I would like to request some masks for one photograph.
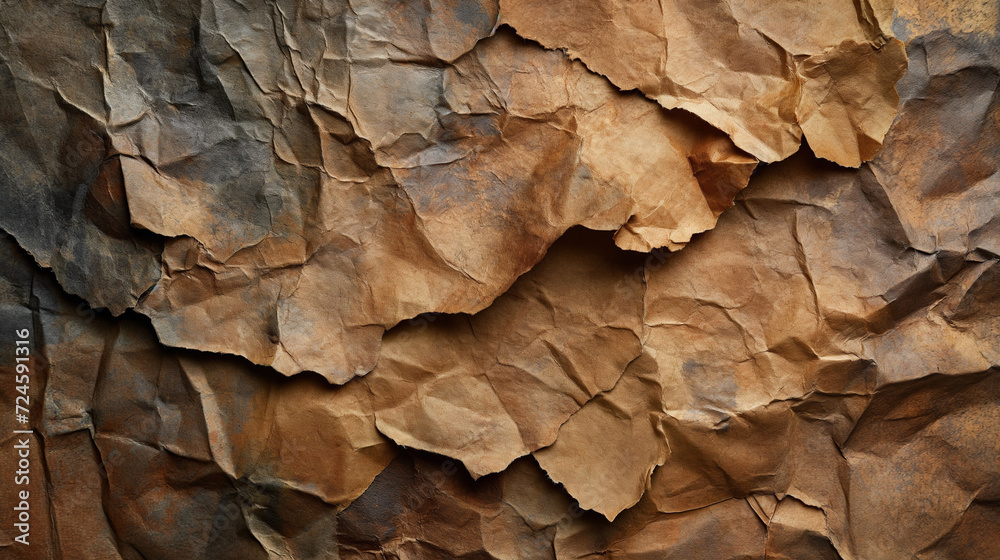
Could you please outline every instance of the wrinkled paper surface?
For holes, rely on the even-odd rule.
[[[0,254],[0,364],[2,503],[0,543],[4,558],[81,559],[743,559],[993,558],[1000,554],[1000,341],[1000,8],[990,2],[901,0],[780,2],[436,0],[91,2],[7,3],[0,11]],[[18,380],[16,330],[29,329],[30,384]],[[16,524],[20,490],[30,490],[30,545]],[[16,482],[18,443],[30,439],[30,481]],[[13,412],[28,402],[27,422]]]

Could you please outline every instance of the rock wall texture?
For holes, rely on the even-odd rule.
[[[14,559],[463,560],[779,560],[1000,559],[1000,4],[982,0],[110,0],[0,1],[0,456],[0,557]]]

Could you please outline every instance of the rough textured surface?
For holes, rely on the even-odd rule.
[[[902,42],[886,35],[890,13],[877,2],[841,0],[812,0],[805,2],[773,2],[764,7],[753,1],[710,0],[696,3],[682,0],[618,2],[612,0],[535,2],[528,0],[501,0],[501,21],[512,25],[522,36],[565,51],[624,90],[636,89],[665,107],[686,109],[729,134],[738,146],[764,161],[782,160],[796,151],[804,134],[818,155],[853,168],[872,157],[892,121],[898,99],[893,86],[907,67]]]
[[[123,2],[6,4],[0,12],[0,230],[0,470],[9,481],[0,492],[0,555],[17,559],[524,559],[883,559],[1000,557],[1000,102],[1000,7],[985,1],[742,2],[298,1]],[[18,525],[20,491],[30,492],[30,535]],[[30,442],[29,466],[18,465],[23,441]]]

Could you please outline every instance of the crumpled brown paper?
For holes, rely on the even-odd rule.
[[[33,348],[34,474],[32,547],[26,557],[7,539],[7,553],[24,558],[124,558],[178,555],[187,558],[270,558],[268,549],[305,559],[321,541],[336,546],[334,514],[356,499],[397,453],[391,443],[375,429],[371,395],[361,383],[334,390],[315,374],[289,380],[237,358],[163,348],[146,319],[131,313],[115,320],[64,294],[51,276],[37,271],[10,238],[3,239],[4,264],[2,287],[4,323],[32,329]],[[3,398],[16,395],[5,387]]]
[[[317,128],[319,144],[281,155],[282,167],[292,163],[300,192],[298,200],[275,204],[270,217],[272,232],[239,250],[229,229],[220,230],[204,214],[218,215],[184,188],[171,185],[142,163],[130,163],[124,176],[135,223],[167,236],[186,235],[168,243],[164,253],[164,277],[137,309],[151,317],[161,338],[171,345],[241,354],[288,374],[310,369],[339,384],[372,369],[384,329],[423,312],[477,312],[539,260],[549,245],[570,226],[580,223],[600,229],[618,229],[617,242],[626,248],[681,247],[696,233],[711,228],[756,164],[725,137],[686,115],[665,113],[637,95],[620,94],[602,79],[560,56],[526,44],[504,31],[447,67],[425,67],[416,64],[360,66],[351,91],[360,99],[379,102],[343,110],[353,123],[322,107],[305,106],[271,124],[286,131],[293,116],[307,132]],[[222,314],[235,326],[235,333],[191,337],[191,332],[211,333],[208,324]],[[186,219],[163,195],[193,202],[190,223],[168,224],[169,220]],[[359,152],[365,167],[350,176],[331,168]],[[399,80],[409,86],[392,94],[381,85]],[[382,107],[402,104],[393,119],[383,119]],[[313,132],[295,135],[297,142],[316,142]],[[306,152],[321,159],[307,162]]]
[[[370,558],[495,558],[507,560],[537,560],[554,559],[553,538],[559,527],[582,513],[544,474],[529,458],[512,463],[501,475],[474,482],[450,460],[432,456],[406,454],[399,457],[376,478],[369,491],[338,516],[339,556],[344,560]]]
[[[554,445],[535,454],[543,467],[584,505],[613,518],[642,497],[666,515],[709,507],[723,500],[766,494],[770,504],[795,504],[785,520],[767,512],[769,528],[806,532],[827,557],[947,557],[961,547],[995,551],[996,539],[971,536],[972,527],[990,526],[989,502],[996,490],[995,427],[996,402],[991,389],[1000,354],[995,308],[997,247],[995,206],[978,202],[997,197],[996,157],[1000,136],[995,119],[996,71],[984,71],[976,40],[937,35],[914,42],[921,69],[902,82],[907,100],[880,156],[860,171],[837,170],[802,154],[764,171],[713,231],[647,275],[644,352],[613,390],[588,403],[562,427]],[[769,537],[768,554],[793,558],[805,556],[782,548],[786,537]]]
[[[659,3],[380,2],[112,2],[4,6],[0,39],[0,184],[9,201],[0,219],[0,284],[0,379],[14,377],[13,329],[32,331],[32,546],[16,542],[5,485],[0,547],[11,558],[219,558],[748,559],[991,558],[1000,555],[998,500],[1000,254],[997,6],[974,2]],[[13,471],[12,438],[4,435],[0,469]],[[4,382],[0,400],[13,404],[16,384]],[[18,427],[7,414],[0,421],[5,434]]]
[[[641,354],[642,304],[641,258],[617,250],[605,234],[574,229],[552,246],[544,260],[522,277],[487,309],[475,315],[428,317],[396,328],[386,336],[377,368],[363,380],[373,395],[378,429],[400,444],[458,458],[475,477],[503,470],[512,460],[552,444],[561,425],[597,394],[613,389],[630,362]]]
[[[687,109],[730,135],[738,146],[764,161],[778,161],[797,151],[803,134],[819,156],[853,168],[873,157],[893,118],[898,98],[893,87],[907,66],[903,43],[887,35],[892,3],[879,1],[818,0],[806,3],[776,2],[763,7],[754,2],[709,1],[705,2],[639,0],[635,2],[599,1],[580,4],[569,0],[537,3],[526,0],[501,0],[501,21],[511,25],[521,36],[538,41],[547,48],[562,49],[624,90],[637,89],[666,107]]]
[[[84,137],[97,139],[86,157],[91,167],[105,160],[110,188],[91,182],[93,215],[68,214],[79,227],[118,232],[125,201],[129,223],[168,238],[160,280],[155,281],[155,255],[127,250],[125,263],[142,261],[143,275],[111,280],[113,297],[79,285],[81,274],[108,275],[105,259],[122,259],[122,251],[100,234],[87,247],[103,247],[96,256],[70,255],[72,266],[52,265],[71,290],[119,313],[157,283],[137,308],[152,318],[160,338],[169,345],[238,354],[287,374],[311,369],[338,383],[373,369],[383,329],[424,312],[478,312],[541,258],[548,246],[573,224],[616,231],[617,244],[626,249],[680,248],[699,232],[708,230],[756,165],[737,145],[768,161],[788,156],[799,142],[764,151],[715,117],[721,114],[756,133],[780,127],[783,137],[817,129],[813,147],[850,166],[870,158],[895,110],[894,84],[906,63],[898,42],[889,39],[872,13],[843,28],[840,20],[860,17],[853,7],[788,7],[772,15],[826,22],[822,38],[787,37],[791,54],[775,55],[770,45],[759,52],[777,66],[744,67],[742,62],[712,75],[772,90],[767,101],[723,87],[712,89],[759,109],[721,104],[709,114],[675,102],[718,126],[735,140],[681,111],[665,112],[638,93],[623,93],[614,87],[632,88],[515,36],[498,21],[520,25],[519,8],[469,0],[419,6],[402,3],[236,3],[222,0],[202,6],[112,3],[102,11],[81,8],[81,17],[106,21],[107,33],[66,30],[87,48],[38,42],[31,31],[9,33],[10,86],[21,99],[35,92],[54,93],[86,115]],[[61,236],[77,235],[57,224],[47,243],[27,243],[44,265]],[[668,60],[684,68],[708,70],[697,51],[679,50]],[[12,115],[34,129],[42,117],[15,105]],[[9,28],[34,13],[26,5],[11,12]],[[220,316],[234,327],[224,336],[209,325]],[[759,14],[735,13],[751,26],[761,26]],[[740,50],[753,53],[765,35],[760,33]],[[783,85],[776,89],[758,77],[775,74]]]

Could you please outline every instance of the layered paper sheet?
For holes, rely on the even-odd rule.
[[[0,552],[14,559],[714,559],[1000,558],[1000,56],[1000,7],[979,1],[726,1],[252,0],[88,2],[4,3],[0,13],[0,403]]]

